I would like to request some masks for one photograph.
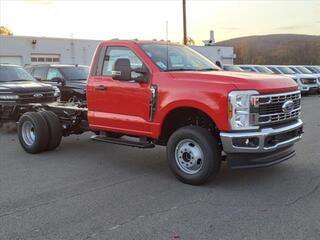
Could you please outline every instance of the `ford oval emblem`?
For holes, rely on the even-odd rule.
[[[291,101],[287,101],[283,104],[282,108],[283,112],[288,114],[292,112],[294,109],[294,102],[290,100]]]
[[[33,97],[38,98],[43,97],[43,94],[39,93],[35,93],[33,96]]]

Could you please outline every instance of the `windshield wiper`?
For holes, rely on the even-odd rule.
[[[190,69],[181,68],[177,69],[168,69],[164,70],[165,72],[176,71],[197,71],[197,69]]]
[[[196,69],[188,69],[181,68],[177,69],[170,69],[164,70],[165,72],[174,71],[219,71],[219,69],[212,68]]]
[[[219,69],[211,68],[208,68],[204,69],[199,69],[196,71],[219,71]]]

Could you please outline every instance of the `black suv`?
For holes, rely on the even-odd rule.
[[[0,120],[18,120],[20,115],[22,114],[30,108],[30,103],[48,103],[55,102],[59,96],[60,92],[58,88],[50,85],[41,83],[37,81],[27,72],[21,67],[14,65],[0,64]]]
[[[37,65],[33,66],[29,66],[25,69],[39,81],[50,84],[59,88],[61,93],[61,101],[85,101],[86,99],[85,92],[87,76],[88,76],[88,67],[81,65]]]

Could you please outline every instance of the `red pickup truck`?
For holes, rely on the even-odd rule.
[[[59,103],[34,105],[34,111],[24,114],[20,119],[18,125],[18,135],[22,146],[28,153],[37,153],[55,149],[60,143],[61,137],[88,131],[94,132],[93,140],[144,148],[149,148],[159,145],[167,146],[167,157],[169,166],[178,179],[189,184],[201,184],[207,181],[209,177],[218,174],[221,162],[226,159],[231,168],[247,168],[269,166],[291,158],[295,153],[293,144],[301,139],[303,124],[300,119],[301,103],[301,95],[295,82],[289,78],[281,76],[223,71],[201,55],[183,45],[153,41],[136,41],[112,40],[103,42],[98,46],[93,59],[87,85],[87,106],[78,106]]]

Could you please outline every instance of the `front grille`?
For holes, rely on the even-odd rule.
[[[301,95],[300,90],[296,92],[292,92],[280,94],[266,95],[253,96],[253,103],[256,103],[252,109],[251,118],[251,124],[261,126],[272,125],[285,122],[293,121],[299,118],[301,110]],[[292,101],[291,106],[289,110],[284,109],[284,104],[290,102],[288,101]]]
[[[54,92],[33,92],[31,93],[22,93],[18,94],[19,98],[17,101],[19,103],[38,103],[47,102],[51,102],[55,101]],[[40,96],[36,97],[35,95],[40,94],[43,96]]]
[[[302,78],[300,79],[301,83],[306,84],[316,84],[317,83],[317,79],[315,78]]]
[[[259,114],[262,115],[271,114],[275,113],[282,112],[282,107],[285,101],[284,102],[270,103],[271,104],[261,105],[259,108]],[[301,104],[301,100],[300,99],[296,99],[294,100],[293,101],[294,105],[294,109],[295,109],[299,108]]]

